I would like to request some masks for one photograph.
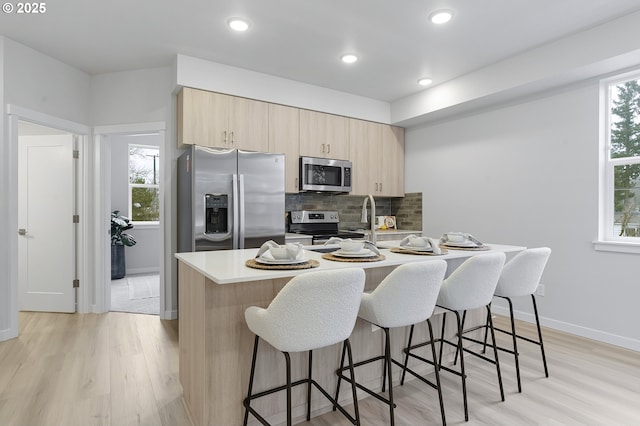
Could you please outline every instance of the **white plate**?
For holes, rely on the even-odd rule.
[[[470,241],[458,242],[454,242],[448,241],[444,243],[444,245],[454,247],[460,247],[473,248],[482,247]]]
[[[282,260],[277,260],[269,257],[265,257],[261,256],[262,257],[255,258],[255,261],[259,263],[265,264],[276,265],[287,265],[300,264],[308,261],[308,259],[300,258],[302,259]]]
[[[433,251],[433,248],[430,246],[414,247],[410,245],[405,245],[407,246],[400,246],[401,250],[402,249],[417,251],[421,251],[428,252]]]
[[[332,254],[341,257],[372,257],[377,255],[369,249],[363,249],[359,251],[343,251],[341,249],[331,253]]]

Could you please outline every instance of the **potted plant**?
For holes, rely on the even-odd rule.
[[[124,246],[132,246],[136,244],[136,240],[131,234],[124,232],[134,227],[129,218],[120,215],[118,210],[112,212],[111,217],[111,279],[119,279],[124,277],[126,273],[126,264]]]

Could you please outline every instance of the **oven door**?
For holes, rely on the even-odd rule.
[[[340,192],[344,193],[351,191],[351,161],[326,159],[310,157],[301,157],[299,173],[300,191],[317,191]]]

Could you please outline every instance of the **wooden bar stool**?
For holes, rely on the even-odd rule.
[[[429,319],[432,314],[447,267],[447,263],[442,260],[435,260],[401,265],[394,270],[370,293],[363,294],[358,317],[381,328],[384,332],[384,354],[367,360],[355,363],[352,367],[357,367],[377,361],[383,361],[383,375],[382,392],[385,392],[386,379],[388,382],[388,399],[358,383],[351,372],[351,378],[343,374],[348,367],[344,367],[345,353],[344,348],[340,368],[337,372],[338,380],[335,400],[339,397],[341,379],[352,384],[352,389],[359,388],[381,401],[389,405],[390,424],[395,425],[392,374],[392,363],[404,368],[401,363],[391,358],[390,334],[389,328],[412,326],[427,321],[429,328],[430,338],[433,339],[431,323]],[[433,387],[437,388],[443,425],[446,424],[445,414],[437,365],[435,369],[435,384],[423,377],[411,371],[414,375]],[[433,348],[433,356],[436,360],[435,348]]]
[[[338,409],[355,425],[360,425],[356,391],[353,387],[354,417],[344,410],[312,377],[312,354],[313,350],[343,342],[344,348],[348,351],[350,368],[353,376],[352,358],[349,338],[355,325],[365,280],[365,274],[362,268],[347,268],[342,270],[308,272],[294,277],[278,294],[266,309],[253,306],[245,310],[245,319],[249,328],[255,335],[252,363],[247,396],[244,400],[245,412],[243,425],[247,425],[249,412],[264,425],[270,425],[251,405],[252,400],[281,391],[286,389],[287,409],[287,425],[292,425],[292,415],[291,388],[301,384],[307,384],[307,421],[310,421],[311,405],[311,385],[313,385]],[[286,365],[286,384],[254,394],[252,392],[258,348],[260,338],[284,354]],[[308,377],[292,383],[290,352],[308,352]]]

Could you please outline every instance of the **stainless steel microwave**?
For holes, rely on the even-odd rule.
[[[351,161],[311,157],[300,157],[299,178],[299,191],[334,192],[340,192],[347,193],[352,190],[352,165]]]

